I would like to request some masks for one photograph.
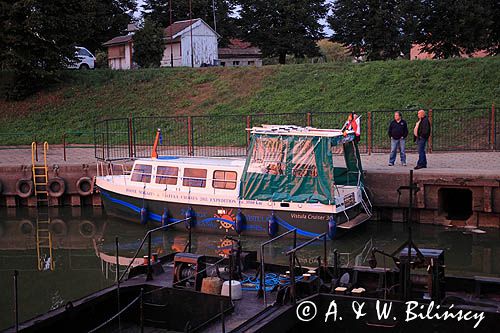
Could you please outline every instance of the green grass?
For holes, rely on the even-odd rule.
[[[129,71],[96,70],[83,72],[68,71],[63,74],[63,82],[21,102],[0,102],[0,145],[30,142],[34,136],[40,141],[61,142],[63,132],[79,132],[83,134],[70,134],[67,141],[84,143],[93,141],[91,134],[96,120],[130,116],[226,115],[231,114],[288,113],[391,109],[426,108],[457,108],[473,106],[489,107],[493,103],[500,105],[500,56],[480,59],[456,59],[436,61],[392,61],[357,64],[343,63],[309,64],[278,66],[267,66],[260,68],[149,69]],[[0,78],[0,88],[4,84]],[[270,122],[274,117],[266,117]]]

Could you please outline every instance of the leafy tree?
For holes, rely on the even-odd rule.
[[[79,28],[86,32],[82,38],[75,40],[80,46],[84,46],[93,52],[102,48],[102,43],[118,35],[124,34],[128,25],[133,19],[133,13],[136,9],[136,0],[87,0],[82,2],[85,7],[85,13],[87,18]]]
[[[272,1],[262,0],[239,0],[240,10],[239,24],[241,31],[241,36],[246,40],[261,48],[263,55],[269,57],[278,56],[280,65],[285,63],[287,54],[292,54],[297,58],[320,55],[316,41],[323,37],[322,26],[319,22],[326,14],[327,9],[324,0],[276,0]]]
[[[226,44],[230,38],[236,36],[236,19],[230,15],[236,10],[236,0],[201,0],[191,0],[192,18],[201,18],[221,35],[223,44]],[[142,13],[143,17],[157,23],[160,27],[167,27],[170,23],[169,0],[145,0],[142,9]],[[190,15],[189,8],[189,0],[176,1],[172,0],[172,22],[189,19]],[[214,5],[215,7],[215,25],[214,22]]]
[[[57,79],[57,70],[65,66],[75,55],[74,42],[85,34],[78,28],[84,24],[85,16],[82,2],[75,0],[55,0],[51,1],[39,0],[20,0],[16,1],[0,1],[1,12],[0,17],[1,21],[0,38],[1,43],[0,52],[0,62],[4,70],[11,72],[13,79],[9,84],[7,97],[11,99],[20,99],[25,97],[47,83]]]
[[[164,39],[163,29],[155,23],[149,20],[146,20],[143,27],[136,32],[133,37],[134,49],[134,53],[133,57],[135,62],[142,67],[158,67],[161,61],[164,49]]]
[[[447,58],[455,56],[459,56],[462,52],[469,54],[481,49],[498,47],[498,38],[494,37],[495,32],[498,36],[498,2],[487,0],[423,0],[425,11],[421,26],[423,33],[418,41],[423,45],[423,51],[432,53],[438,58]],[[495,14],[495,6],[497,9]]]
[[[327,62],[342,61],[346,61],[350,59],[350,52],[348,48],[339,43],[329,41],[328,39],[323,39],[317,42],[319,49],[320,47],[320,52]]]
[[[400,7],[397,0],[389,0],[385,1],[379,0],[336,0],[332,7],[332,13],[327,20],[333,31],[332,40],[342,43],[350,47],[354,56],[359,57],[365,55],[368,60],[395,59],[401,55],[401,40],[402,42]]]

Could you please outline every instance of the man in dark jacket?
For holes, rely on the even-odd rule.
[[[426,115],[425,111],[421,109],[418,112],[418,120],[415,126],[414,131],[414,139],[417,144],[419,154],[419,158],[415,169],[427,168],[427,163],[425,149],[426,151],[426,144],[430,136],[431,132],[431,125]]]
[[[408,129],[406,121],[402,119],[402,114],[398,110],[394,115],[394,120],[390,124],[388,130],[388,134],[391,140],[391,150],[389,160],[389,166],[393,166],[395,162],[396,157],[398,148],[399,146],[401,162],[403,166],[406,166],[405,141],[408,134]]]

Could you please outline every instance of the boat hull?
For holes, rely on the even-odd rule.
[[[276,235],[284,233],[295,228],[297,229],[297,236],[305,238],[314,237],[329,231],[329,220],[332,214],[300,211],[274,211],[267,209],[242,208],[227,206],[204,205],[161,201],[132,197],[106,190],[100,189],[102,200],[107,214],[137,223],[141,222],[141,211],[144,207],[148,223],[171,223],[185,218],[190,208],[194,215],[193,232],[220,234],[236,234],[237,227],[236,222],[236,217],[239,211],[243,214],[245,222],[241,226],[241,235],[249,235],[266,236],[270,235],[269,221],[274,214]],[[340,225],[348,220],[343,212],[339,214],[333,214],[336,224]],[[351,218],[359,214],[358,206],[349,209],[348,214]],[[180,230],[187,230],[183,223],[173,227]],[[168,222],[162,217],[166,210],[168,214]],[[331,224],[330,225],[330,235],[332,235]]]

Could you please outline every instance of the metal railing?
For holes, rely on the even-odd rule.
[[[289,258],[290,283],[290,296],[292,304],[294,305],[296,304],[295,267],[296,256],[296,252],[305,247],[313,243],[318,240],[323,239],[323,266],[326,272],[327,266],[327,233],[323,233],[301,244],[286,252],[286,254]]]
[[[120,276],[117,282],[121,282],[129,270],[145,244],[146,240],[148,240],[148,253],[147,275],[146,280],[152,280],[151,252],[152,244],[152,234],[157,231],[162,230],[175,225],[186,222],[191,220],[191,217],[189,217],[184,219],[173,222],[156,228],[149,230],[143,238],[139,247],[136,251],[134,255],[129,264]],[[192,237],[192,231],[190,226],[188,229],[188,242],[184,251],[187,249],[189,253],[191,251]]]
[[[151,156],[151,147],[158,128],[162,130],[162,141],[158,147],[158,154],[163,155],[196,156],[244,156],[248,147],[250,136],[247,129],[264,124],[311,126],[322,128],[341,128],[346,119],[348,112],[314,112],[271,114],[233,115],[146,117],[134,117],[102,120],[96,123],[94,131],[95,157],[102,160],[112,160],[147,157]],[[491,107],[477,107],[446,109],[426,109],[427,113],[432,125],[432,132],[429,142],[429,151],[479,151],[500,149],[500,117],[493,104]],[[408,124],[407,150],[417,150],[413,140],[413,128],[416,122],[417,109],[391,110],[359,111],[361,126],[361,139],[358,147],[362,153],[387,152],[391,148],[388,133],[388,127],[393,118],[394,112],[400,111]]]
[[[266,291],[265,278],[265,259],[264,250],[265,246],[270,244],[292,233],[293,233],[293,248],[296,248],[297,238],[297,229],[295,228],[288,231],[269,240],[260,244],[260,281],[259,286],[258,295],[263,297],[265,306],[267,307]]]

